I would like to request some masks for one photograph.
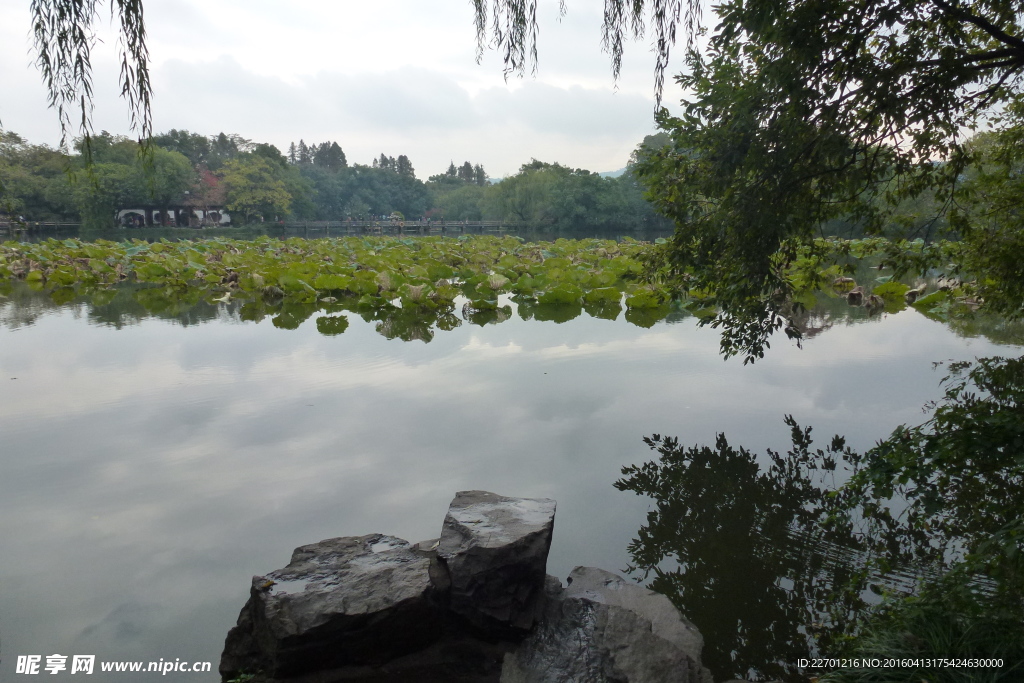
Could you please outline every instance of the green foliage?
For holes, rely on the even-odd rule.
[[[909,598],[891,596],[872,612],[862,627],[862,634],[848,641],[836,656],[898,661],[900,665],[882,668],[862,667],[840,669],[826,673],[818,680],[823,683],[982,683],[1020,680],[1024,673],[1024,614],[984,593],[978,586],[957,575],[950,575],[927,586],[917,595]],[[929,659],[1002,660],[1003,666],[973,668],[946,666],[927,666],[924,660]]]
[[[972,140],[972,149],[978,161],[958,193],[961,209],[954,212],[952,222],[963,237],[964,247],[960,271],[976,279],[976,295],[990,311],[1017,318],[1024,312],[1024,279],[1021,275],[1021,255],[1024,251],[1024,217],[1020,210],[1020,199],[1024,188],[1024,102],[1019,99],[1008,107],[1000,129],[995,132],[978,136]]]
[[[538,302],[542,304],[579,304],[583,296],[583,291],[579,286],[569,283],[560,283],[548,289],[537,297]]]
[[[90,53],[95,40],[92,23],[97,17],[97,0],[58,0],[50,2],[31,2],[31,7],[34,44],[37,54],[36,64],[40,69],[49,93],[50,106],[57,111],[62,133],[61,147],[64,147],[71,125],[71,111],[77,109],[80,114],[80,129],[87,157],[90,149],[92,98],[92,70]],[[151,135],[151,88],[142,1],[138,0],[115,0],[111,3],[112,15],[116,6],[122,50],[120,77],[121,93],[129,104],[132,129],[138,131],[143,140]]]
[[[911,288],[907,285],[899,282],[889,281],[878,285],[873,288],[872,293],[883,298],[887,301],[902,301],[906,293]]]
[[[649,286],[644,286],[635,289],[627,295],[625,303],[628,309],[652,309],[661,307],[666,299],[662,293]]]
[[[263,157],[254,155],[246,158],[235,159],[227,162],[222,171],[228,209],[242,215],[248,220],[261,215],[273,219],[288,212],[292,199],[278,169]]]
[[[460,323],[451,317],[457,296],[465,295],[469,301],[466,317],[476,325],[506,321],[512,310],[498,301],[502,291],[521,291],[521,284],[529,279],[531,292],[554,307],[540,314],[561,320],[581,314],[580,301],[592,290],[591,302],[617,303],[626,278],[639,269],[638,257],[647,247],[638,243],[586,240],[528,244],[514,238],[466,237],[459,238],[306,240],[297,238],[283,241],[263,238],[249,242],[223,239],[155,243],[64,240],[0,246],[0,277],[25,280],[32,286],[57,291],[68,287],[79,295],[109,290],[110,285],[146,283],[136,296],[145,308],[163,312],[177,309],[177,301],[238,302],[244,319],[257,320],[273,314],[275,327],[294,329],[318,310],[351,310],[384,321],[381,329],[390,334],[429,341],[432,323],[451,330]],[[339,333],[347,322],[327,315],[316,323],[323,333]],[[597,315],[607,316],[609,311],[596,307]]]
[[[570,230],[588,227],[616,226],[621,227],[664,226],[665,222],[653,212],[651,205],[643,199],[643,191],[632,174],[628,173],[618,178],[604,178],[592,172],[534,160],[521,167],[518,173],[486,188],[479,198],[479,211],[484,217],[517,222],[528,225],[548,225]],[[469,193],[464,191],[461,196],[454,193],[445,196],[455,199],[468,198]]]
[[[1007,601],[1024,604],[1024,457],[1024,358],[983,358],[975,364],[952,363],[945,393],[928,422],[915,427],[902,426],[864,455],[863,461],[842,492],[839,503],[848,510],[859,509],[867,526],[880,541],[874,548],[883,563],[894,564],[893,557],[944,564],[952,551],[959,552],[966,567],[998,579],[997,589]],[[894,497],[907,501],[905,510],[897,515],[884,503]]]
[[[349,165],[339,145],[334,142],[308,146],[302,141],[285,155],[273,146],[222,133],[208,138],[188,131],[173,129],[150,139],[144,149],[129,139],[104,132],[89,139],[87,160],[85,139],[79,140],[78,155],[68,156],[41,146],[30,146],[14,133],[4,133],[0,143],[0,201],[7,212],[25,215],[28,220],[81,217],[90,226],[108,227],[116,210],[135,207],[215,209],[227,206],[237,222],[291,218],[324,220],[363,219],[397,214],[413,221],[425,216],[450,221],[495,219],[574,230],[607,227],[632,228],[667,224],[656,216],[632,173],[613,180],[585,170],[535,162],[524,166],[520,173],[496,185],[489,184],[482,166],[466,164],[424,182],[417,180],[410,160],[403,155],[375,160],[373,166]]]
[[[652,503],[645,522],[629,546],[632,569],[651,581],[651,588],[668,596],[701,630],[706,643],[702,662],[721,680],[757,672],[757,679],[792,679],[797,672],[797,659],[808,656],[811,647],[806,635],[809,625],[822,622],[839,604],[851,610],[860,605],[855,594],[844,594],[838,603],[830,587],[853,580],[855,570],[841,562],[806,562],[809,547],[851,549],[857,541],[843,530],[834,533],[820,526],[821,511],[831,488],[833,471],[847,455],[839,438],[826,450],[813,450],[809,429],[801,429],[791,417],[785,418],[793,439],[793,448],[785,455],[769,450],[766,458],[733,446],[720,434],[713,445],[685,447],[676,438],[654,435],[643,440],[658,456],[656,460],[622,468],[623,478],[613,484],[618,489],[646,497]]]
[[[855,453],[837,436],[826,449],[813,449],[809,431],[787,417],[794,447],[784,456],[769,450],[766,469],[751,452],[731,447],[721,434],[714,447],[681,448],[677,439],[655,435],[645,441],[660,454],[658,460],[625,468],[615,487],[651,497],[656,505],[630,548],[634,568],[654,578],[652,587],[673,599],[700,626],[718,654],[716,673],[738,675],[769,662],[765,677],[782,674],[769,663],[790,662],[810,650],[802,634],[813,634],[820,652],[851,657],[1005,657],[1001,669],[884,668],[837,671],[821,679],[832,683],[899,681],[1017,681],[1024,663],[1024,358],[986,358],[973,363],[953,363],[945,394],[923,425],[899,428],[865,454]],[[736,612],[725,612],[715,597],[724,591],[743,597]],[[870,608],[860,597],[867,586],[887,596],[880,607]],[[900,576],[922,577],[912,598]]]
[[[745,354],[748,360],[762,356],[769,336],[781,327],[795,337],[787,271],[830,221],[844,220],[871,235],[896,222],[908,226],[926,218],[907,202],[928,201],[941,214],[974,154],[963,142],[963,132],[993,116],[1018,94],[1019,82],[1009,77],[1024,64],[1024,51],[1019,40],[1021,16],[1003,3],[984,0],[963,5],[940,2],[926,11],[900,0],[863,3],[800,1],[786,4],[736,1],[715,6],[716,24],[704,52],[689,52],[686,71],[677,81],[690,95],[679,118],[661,112],[658,120],[671,142],[638,160],[636,168],[657,208],[677,224],[676,235],[662,253],[660,274],[680,286],[708,291],[721,312],[713,324],[723,329],[723,352]],[[996,240],[1006,250],[961,254],[955,267],[969,269],[980,283],[1000,272],[1002,310],[1021,310],[1020,277],[1009,278],[1018,248],[1015,229]],[[957,229],[971,235],[966,214]]]
[[[75,216],[76,211],[67,188],[68,183],[66,175],[68,164],[66,157],[58,152],[44,145],[31,145],[15,133],[0,130],[0,210],[15,216],[22,215],[28,220],[67,220]]]

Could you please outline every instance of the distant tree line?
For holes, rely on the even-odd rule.
[[[0,131],[0,213],[33,221],[65,221],[100,227],[111,225],[118,209],[153,208],[165,216],[170,208],[226,209],[237,222],[367,219],[398,214],[408,220],[498,220],[570,230],[597,227],[637,228],[665,223],[643,197],[643,190],[629,169],[619,178],[607,178],[586,170],[533,160],[510,177],[492,183],[482,164],[451,162],[446,172],[420,181],[408,156],[382,154],[367,165],[351,164],[337,141],[291,143],[284,154],[275,146],[224,133],[212,136],[174,129],[150,138],[148,146],[103,131],[89,141],[90,165],[81,140],[67,154],[45,145],[33,145],[15,133]]]

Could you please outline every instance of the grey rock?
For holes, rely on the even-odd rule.
[[[711,683],[710,673],[701,666],[700,655],[704,641],[695,626],[683,618],[666,597],[630,582],[614,574],[595,568],[578,567],[570,574],[567,587],[563,589],[557,580],[549,576],[545,588],[546,601],[543,617],[532,634],[505,658],[500,683]]]
[[[437,597],[447,583],[447,575],[431,553],[415,549],[402,539],[378,534],[330,539],[295,549],[289,565],[264,576],[253,577],[249,600],[240,615],[236,627],[229,632],[219,670],[226,679],[239,671],[264,671],[268,677],[291,677],[314,671],[350,666],[375,667],[429,646],[441,636],[437,625],[443,621]]]
[[[713,683],[699,661],[703,642],[698,630],[682,617],[667,598],[602,570],[576,567],[565,586],[544,574],[555,514],[555,501],[505,497],[481,491],[458,492],[444,521],[441,537],[416,544],[381,534],[330,539],[295,549],[288,566],[252,580],[249,599],[227,637],[219,669],[224,681],[249,672],[261,683],[338,683],[354,681],[384,683]]]
[[[546,563],[553,530],[556,502],[549,499],[512,498],[481,491],[466,491],[457,493],[444,520],[437,555],[446,566],[450,578],[449,609],[485,632],[504,635],[509,631],[525,632],[532,627],[541,610]]]

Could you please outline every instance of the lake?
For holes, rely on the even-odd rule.
[[[821,313],[827,324],[801,348],[777,335],[768,356],[752,366],[720,358],[717,332],[681,313],[647,328],[583,315],[564,323],[519,318],[434,332],[431,341],[388,339],[376,330],[381,324],[351,314],[344,334],[324,337],[311,317],[294,330],[240,320],[234,304],[202,305],[156,317],[134,309],[94,308],[83,300],[56,305],[45,294],[18,287],[0,302],[0,632],[0,680],[12,680],[18,655],[93,654],[100,661],[211,661],[214,673],[168,675],[165,680],[214,681],[224,637],[247,598],[250,577],[286,565],[293,547],[331,537],[382,532],[414,541],[435,537],[455,491],[480,488],[507,495],[555,498],[558,508],[548,572],[563,579],[576,564],[623,571],[630,562],[627,546],[644,523],[650,500],[612,488],[623,467],[654,457],[641,439],[653,433],[677,435],[684,444],[713,443],[717,433],[758,452],[790,444],[783,416],[790,413],[822,440],[845,433],[852,448],[865,449],[903,423],[920,423],[923,403],[938,397],[942,373],[932,362],[1020,352],[1021,347],[965,335],[911,310],[869,319],[843,303]],[[714,609],[729,613],[731,595],[713,595]],[[97,668],[92,681],[125,680],[125,674],[102,674]],[[717,652],[708,661],[727,661],[728,653]]]

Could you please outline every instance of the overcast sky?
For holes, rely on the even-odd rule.
[[[600,171],[619,170],[642,137],[653,132],[653,57],[647,40],[628,44],[618,88],[612,81],[608,56],[600,51],[601,1],[568,0],[568,15],[559,21],[557,0],[540,0],[540,67],[536,77],[503,79],[501,55],[487,51],[481,64],[476,63],[472,5],[466,0],[148,0],[145,5],[155,93],[153,113],[156,132],[178,127],[210,135],[223,131],[287,149],[289,142],[337,140],[352,163],[368,163],[381,153],[409,156],[421,179],[444,170],[450,161],[482,163],[493,178],[507,175],[532,158]],[[60,135],[56,114],[47,109],[45,90],[33,61],[28,0],[1,0],[0,17],[0,123],[32,142],[58,143]],[[129,135],[128,107],[118,96],[118,47],[106,2],[101,2],[100,39],[94,53],[96,102],[95,129]],[[668,86],[665,99],[670,104],[679,99],[678,88]]]

